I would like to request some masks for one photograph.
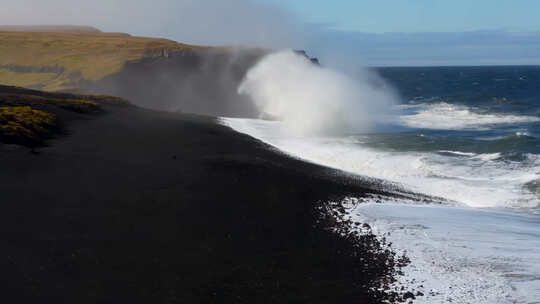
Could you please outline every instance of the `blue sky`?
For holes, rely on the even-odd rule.
[[[75,24],[95,26],[105,31],[125,32],[137,35],[169,38],[181,42],[206,45],[244,45],[274,48],[303,48],[311,55],[319,57],[322,62],[346,65],[359,64],[373,66],[509,65],[540,65],[540,0],[183,0],[46,0],[1,0],[0,24]]]
[[[540,65],[540,0],[515,0],[511,1],[495,0],[383,0],[376,1],[358,0],[325,1],[321,0],[257,0],[294,12],[303,22],[319,28],[316,36],[309,40],[308,48],[324,58],[329,44],[335,53],[337,49],[344,58],[354,58],[366,65],[375,66],[429,66],[452,65]]]
[[[327,23],[340,30],[376,33],[397,32],[452,32],[501,29],[509,31],[540,31],[540,1],[536,0],[378,0],[340,0],[336,1],[320,0],[260,0],[258,1],[274,4],[295,11],[306,21],[316,23]]]

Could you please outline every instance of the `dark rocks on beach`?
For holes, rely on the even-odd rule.
[[[403,298],[404,300],[411,299],[413,300],[416,299],[415,295],[411,292],[406,292],[403,296]]]

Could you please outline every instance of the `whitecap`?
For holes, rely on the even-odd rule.
[[[452,154],[462,156],[475,156],[476,154],[477,153],[463,152],[458,151],[444,150],[440,150],[437,152],[447,154]]]
[[[451,130],[488,130],[492,125],[527,123],[540,122],[540,117],[523,115],[505,114],[484,114],[475,112],[473,108],[465,106],[451,104],[443,102],[426,105],[425,104],[417,105],[418,109],[416,113],[400,116],[400,123],[408,127],[422,129]]]
[[[484,161],[490,161],[498,159],[501,157],[501,153],[483,153],[485,154],[480,154],[473,157],[475,158]]]

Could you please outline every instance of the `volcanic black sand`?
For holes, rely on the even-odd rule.
[[[400,260],[372,235],[348,234],[346,227],[325,211],[332,208],[325,202],[348,195],[384,194],[379,185],[357,177],[350,177],[333,170],[290,158],[256,140],[218,124],[214,118],[152,111],[130,106],[104,106],[104,113],[91,115],[56,109],[54,113],[66,123],[66,132],[33,153],[21,146],[0,144],[0,229],[2,241],[0,247],[0,295],[4,303],[374,303],[399,297],[374,290],[392,280]]]

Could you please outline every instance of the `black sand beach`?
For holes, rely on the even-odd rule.
[[[399,297],[375,289],[390,282],[395,275],[398,259],[372,235],[346,234],[348,230],[325,211],[331,207],[325,202],[348,195],[385,194],[376,183],[290,158],[249,137],[235,132],[210,117],[159,112],[128,106],[104,106],[105,112],[97,115],[87,115],[56,109],[54,113],[66,123],[67,134],[48,141],[48,146],[31,153],[28,148],[12,145],[0,145],[0,188],[2,207],[0,223],[2,264],[1,287],[5,301],[21,303],[289,303],[378,303]]]

